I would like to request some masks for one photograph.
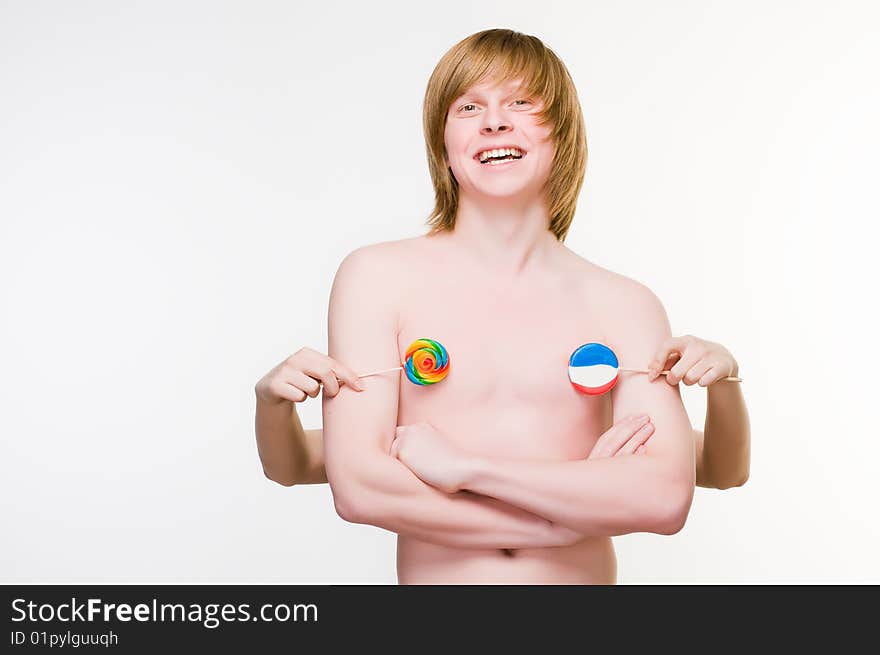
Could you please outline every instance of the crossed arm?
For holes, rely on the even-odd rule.
[[[670,535],[683,528],[691,504],[695,482],[693,432],[676,386],[649,382],[644,375],[624,375],[612,391],[613,417],[648,414],[656,428],[643,455],[556,462],[528,461],[498,457],[471,457],[449,489],[461,489],[499,499],[571,528],[584,536],[610,536],[642,531]],[[662,304],[642,287],[638,296],[632,299],[631,323],[615,328],[615,351],[624,352],[635,361],[648,361],[655,347],[668,337],[668,325]],[[431,480],[416,467],[417,474],[425,481]]]
[[[695,479],[692,429],[680,398],[678,387],[663,383],[652,383],[645,375],[624,375],[612,392],[613,416],[649,414],[656,429],[643,455],[566,461],[526,461],[493,456],[475,456],[460,451],[426,423],[400,430],[391,451],[422,480],[449,492],[464,490],[499,499],[573,529],[583,536],[608,536],[639,532],[674,534],[683,527],[692,501]],[[613,350],[624,352],[634,361],[649,361],[655,349],[669,337],[669,327],[665,312],[657,297],[641,284],[627,280],[614,294],[627,312],[615,312],[627,317],[626,323],[613,325]],[[636,425],[638,421],[626,419],[622,426]]]
[[[399,378],[386,376],[363,379],[367,392],[358,393],[344,386],[334,398],[323,398],[325,468],[338,514],[348,521],[368,524],[444,545],[477,548],[507,548],[563,545],[576,542],[585,535],[616,535],[639,531],[674,534],[684,523],[692,500],[695,474],[693,433],[676,386],[649,383],[643,376],[622,379],[613,393],[614,414],[650,413],[656,430],[644,455],[575,462],[537,463],[497,459],[481,460],[483,466],[467,484],[473,490],[448,494],[423,482],[388,452],[396,427]],[[389,270],[371,263],[383,243],[353,251],[341,264],[331,291],[328,331],[330,356],[362,370],[378,369],[397,358],[397,315],[385,290],[392,288]],[[670,333],[663,306],[644,286],[633,286],[633,308],[641,313],[617,329],[613,348],[649,362],[654,350]]]
[[[741,390],[717,385],[709,390],[709,408],[716,407],[718,411],[706,414],[706,431],[693,429],[696,486],[705,488],[722,490],[743,485],[748,480],[749,448],[749,427],[741,425],[744,412],[737,406],[743,403]],[[284,477],[267,473],[267,477],[285,486],[327,483],[324,458],[323,430],[319,428],[306,430],[302,426],[294,404],[285,405],[290,411],[278,420],[279,427],[274,428],[286,442],[293,444],[293,457],[288,457],[290,473]],[[736,424],[729,430],[732,434],[723,433],[722,418],[726,426],[731,416]],[[710,424],[714,426],[710,437],[708,431]]]
[[[448,494],[422,482],[400,461],[390,456],[389,452],[396,426],[400,382],[398,376],[376,376],[362,379],[364,392],[355,392],[346,385],[332,398],[323,395],[323,439],[325,469],[337,513],[350,522],[370,524],[400,534],[440,544],[463,548],[520,548],[567,545],[582,538],[571,529],[496,499],[463,492]],[[329,356],[347,362],[357,370],[379,370],[398,358],[396,339],[398,317],[386,290],[394,288],[387,265],[388,258],[382,257],[385,267],[372,262],[383,243],[356,250],[344,259],[336,275],[331,292],[328,321]]]

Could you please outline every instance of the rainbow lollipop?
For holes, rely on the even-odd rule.
[[[444,379],[448,373],[450,362],[448,353],[445,347],[434,339],[420,338],[413,342],[406,351],[404,364],[393,368],[361,374],[357,377],[366,377],[403,369],[408,379],[413,383],[421,386],[434,384]]]
[[[586,395],[601,395],[612,389],[617,383],[619,379],[619,371],[625,371],[641,373],[646,373],[650,371],[643,369],[623,368],[619,366],[618,360],[614,352],[604,344],[592,342],[580,346],[570,355],[568,373],[571,384],[579,392]],[[720,380],[742,382],[741,377],[729,376]],[[665,376],[672,371],[660,371]]]
[[[444,379],[448,373],[449,365],[449,354],[443,345],[433,339],[417,339],[408,348],[406,353],[404,370],[409,380],[415,384],[422,385],[434,384]]]

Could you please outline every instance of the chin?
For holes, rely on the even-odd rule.
[[[493,188],[477,189],[476,192],[480,195],[501,200],[508,199],[515,199],[526,195],[530,192],[526,187],[522,187],[506,189],[498,188]]]
[[[512,176],[504,178],[500,176],[496,179],[471,179],[472,183],[477,191],[489,194],[505,194],[517,193],[525,190],[532,186],[533,180],[527,176]]]

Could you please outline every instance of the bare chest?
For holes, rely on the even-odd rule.
[[[482,282],[428,282],[402,304],[398,347],[401,358],[414,340],[427,337],[443,344],[450,358],[447,377],[434,385],[418,386],[401,377],[398,424],[427,421],[468,449],[487,454],[502,452],[508,456],[568,459],[586,455],[610,418],[610,399],[606,396],[588,397],[575,392],[567,376],[569,354],[582,343],[603,340],[598,307],[573,288],[562,285],[496,286]]]

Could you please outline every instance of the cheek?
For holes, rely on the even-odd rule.
[[[457,135],[454,121],[447,121],[447,122],[444,128],[444,142],[447,146],[447,148],[453,147],[457,139]]]
[[[457,135],[453,133],[447,133],[444,142],[447,155],[447,159],[461,159],[464,147]]]
[[[457,179],[466,174],[467,156],[463,149],[465,147],[453,140],[448,140],[445,145],[446,149],[446,166],[450,169]]]
[[[540,150],[541,162],[542,168],[552,168],[553,163],[555,156],[555,146],[551,143],[541,144]]]

